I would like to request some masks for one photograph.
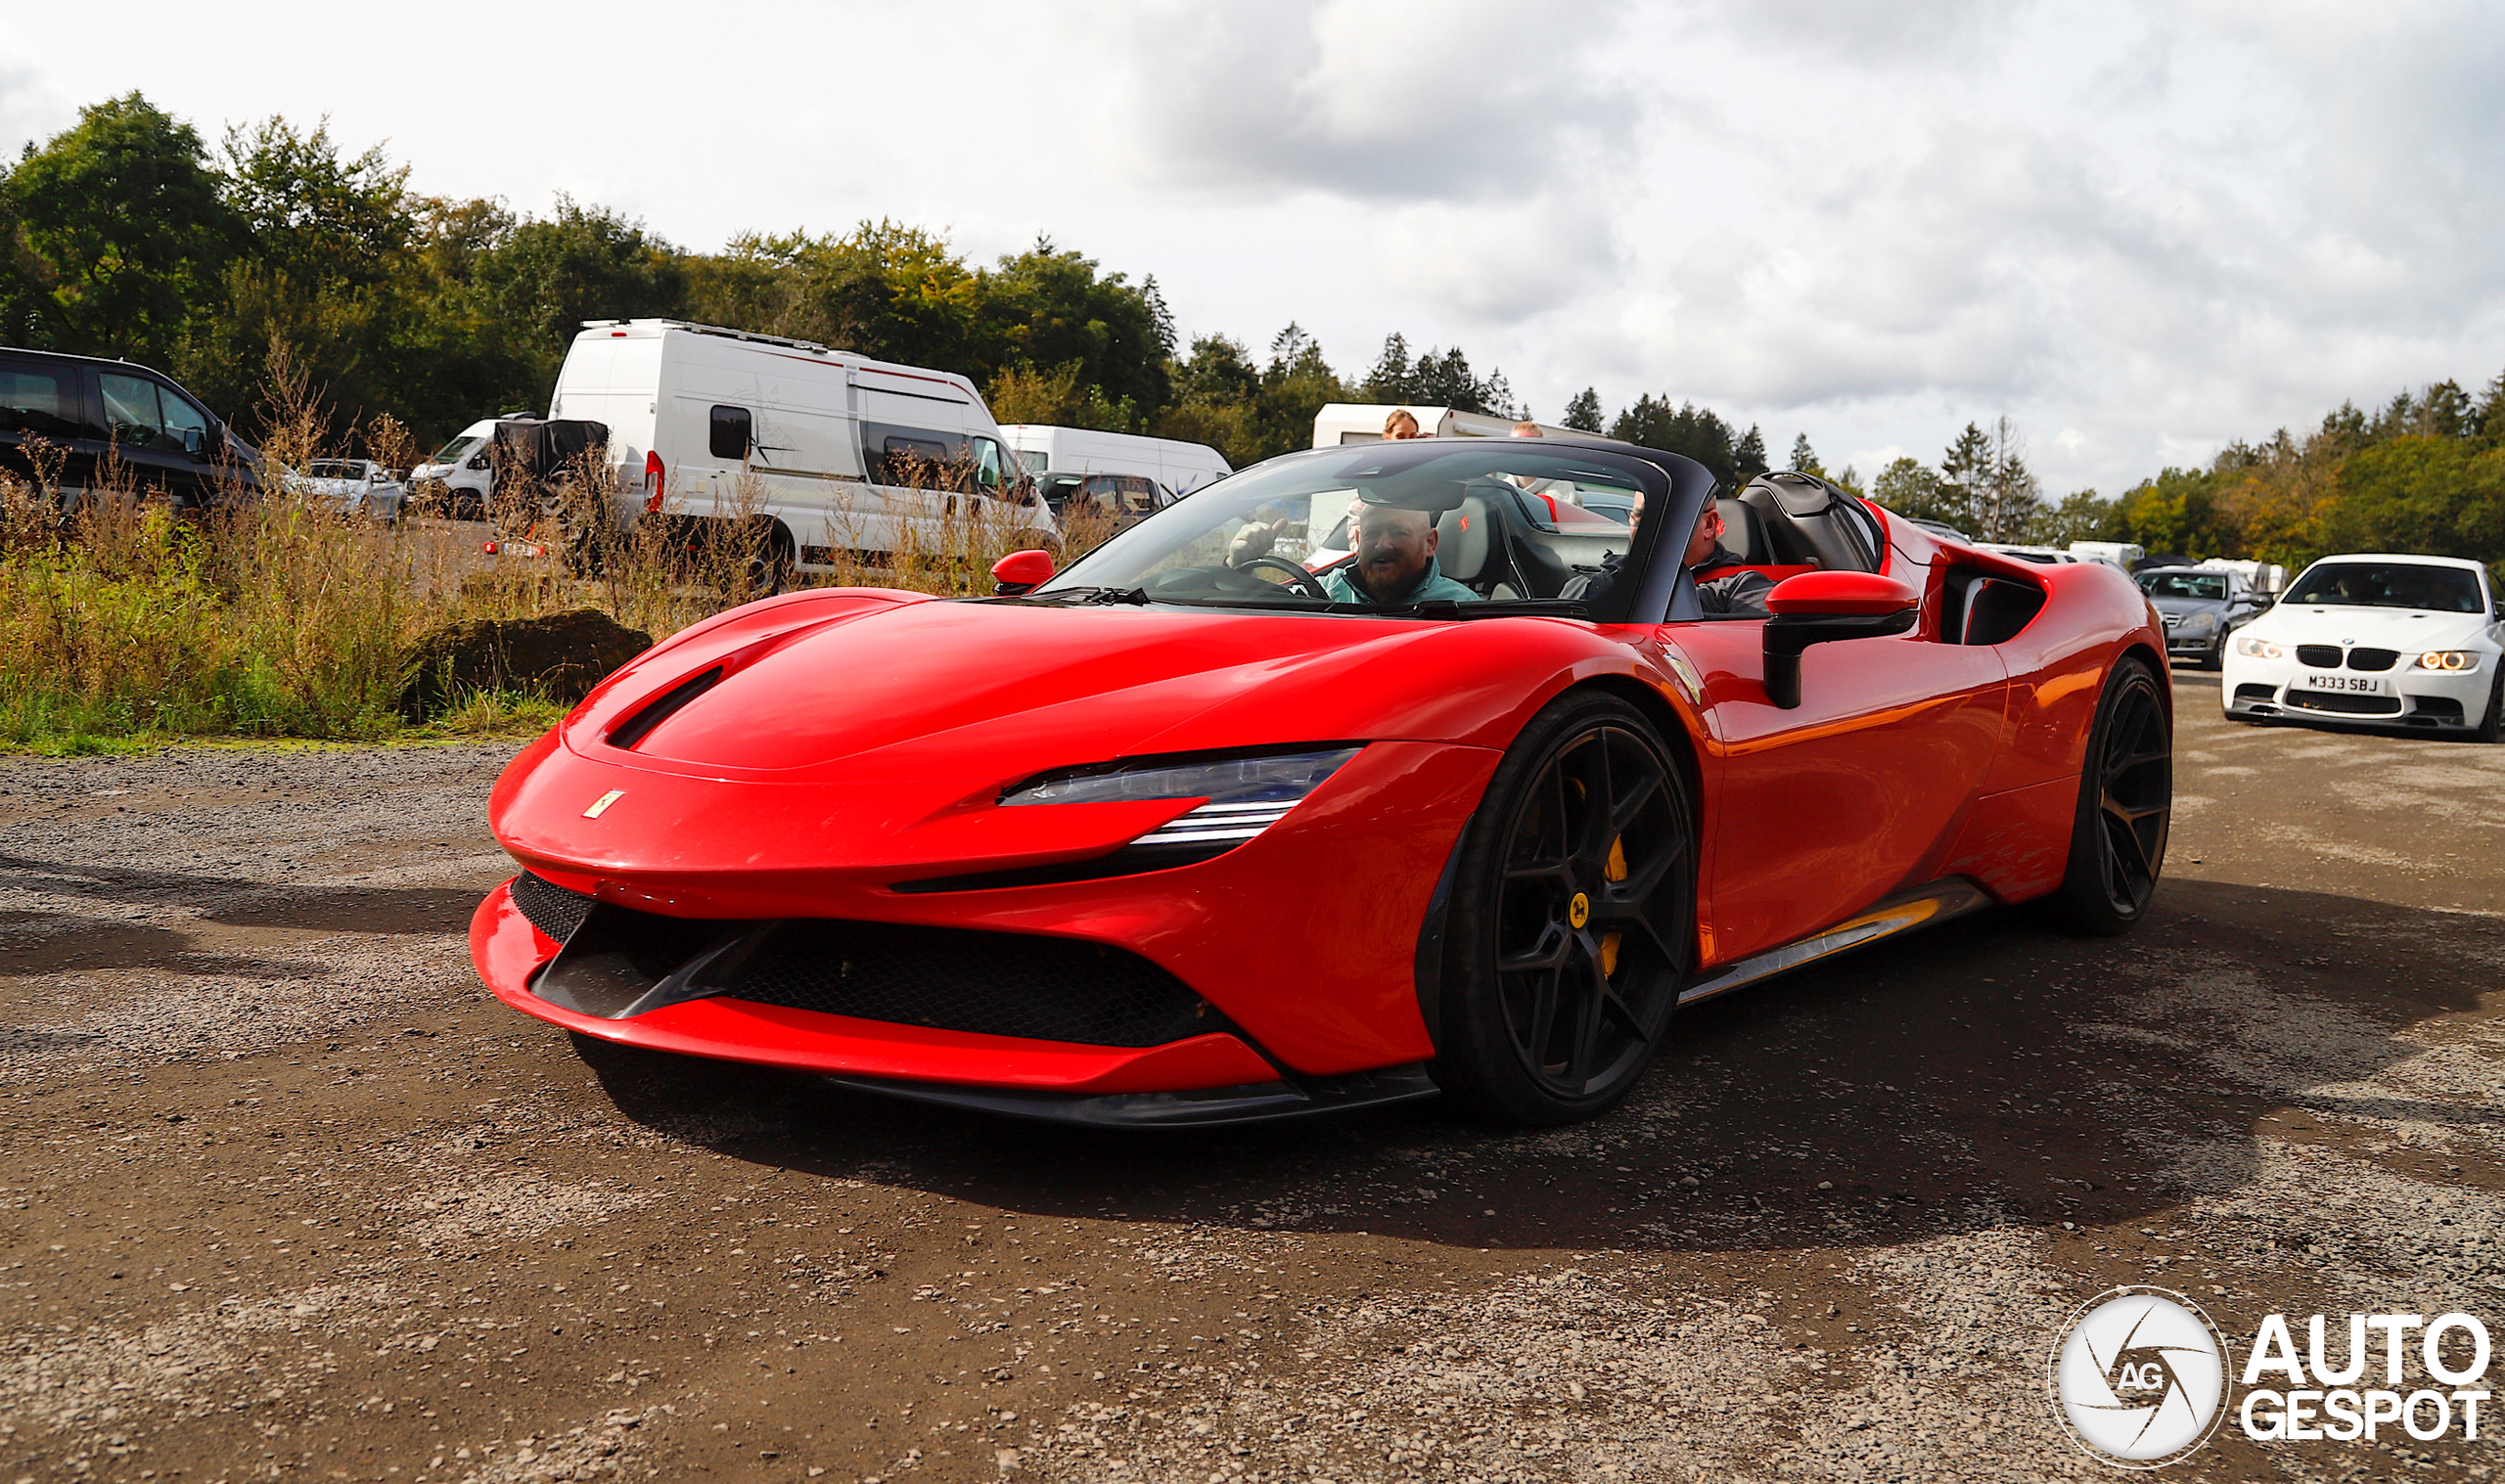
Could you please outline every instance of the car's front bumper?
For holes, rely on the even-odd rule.
[[[2219,644],[2221,631],[2215,626],[2197,627],[2168,625],[2165,630],[2166,649],[2169,656],[2206,656],[2215,652]]]
[[[2478,669],[2459,671],[2430,671],[2410,664],[2368,674],[2314,669],[2288,658],[2268,659],[2230,652],[2221,676],[2222,706],[2227,716],[2251,718],[2279,717],[2358,725],[2387,725],[2418,730],[2468,730],[2482,723],[2492,692],[2498,656],[2483,655]],[[2338,681],[2344,689],[2324,689],[2325,681]],[[2345,689],[2362,683],[2370,689]]]
[[[1265,1058],[1230,1027],[1146,1047],[1104,1046],[930,1028],[710,995],[624,1014],[590,1013],[564,991],[538,992],[564,946],[530,922],[507,882],[490,893],[474,915],[471,935],[474,962],[493,994],[518,1010],[575,1033],[641,1049],[819,1072],[841,1086],[917,1101],[1047,1120],[1116,1126],[1171,1127],[1265,1121],[1436,1096],[1438,1090],[1420,1063],[1318,1077],[1286,1071]]]

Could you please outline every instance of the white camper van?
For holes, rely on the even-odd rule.
[[[979,517],[1049,535],[1053,518],[1009,458],[1001,433],[972,382],[955,374],[878,362],[814,343],[667,320],[587,321],[560,371],[549,416],[605,423],[620,476],[617,517],[621,528],[650,514],[689,518],[772,519],[772,540],[785,558],[805,568],[827,565],[837,551],[892,552],[911,530],[933,543],[944,522]]]
[[[1043,473],[1139,475],[1162,487],[1169,497],[1180,497],[1232,472],[1229,463],[1214,449],[1203,444],[1088,429],[1040,425],[1005,425],[1001,431],[1029,473],[1040,477]]]
[[[1387,421],[1393,413],[1405,410],[1418,420],[1423,436],[1510,436],[1516,420],[1448,408],[1395,404],[1325,404],[1315,415],[1313,447],[1318,448],[1380,440]],[[1557,425],[1537,424],[1545,435],[1593,439],[1600,435]]]

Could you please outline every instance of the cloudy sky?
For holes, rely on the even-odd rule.
[[[937,229],[981,259],[1047,236],[1135,277],[1156,274],[1186,334],[1228,333],[1258,346],[1293,318],[1355,372],[1394,329],[1499,366],[1544,419],[1586,383],[1614,410],[1644,390],[1699,401],[1763,429],[1777,452],[1804,431],[1831,467],[1936,454],[1966,420],[2015,419],[2051,492],[2121,488],[2162,466],[2445,376],[2482,383],[2505,363],[2505,9],[2492,0],[2020,3],[2016,0],[1743,0],[1500,6],[1470,0],[1084,0],[1055,3],[433,4],[422,9],[123,3],[105,36],[94,13],[50,5],[0,18],[0,147],[62,128],[81,104],[136,88],[214,136],[226,123],[274,112],[330,125],[352,148],[383,142],[425,193],[489,195],[543,213],[559,191],[622,209],[682,246],[710,249],[741,229],[839,230],[882,214]]]

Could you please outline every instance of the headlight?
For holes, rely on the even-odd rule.
[[[2423,652],[2418,658],[2418,666],[2428,670],[2457,672],[2475,670],[2479,663],[2479,655],[2473,652],[2443,651]]]
[[[2235,647],[2237,652],[2248,656],[2271,659],[2282,658],[2285,652],[2281,646],[2274,642],[2258,638],[2246,637],[2235,640]]]
[[[2186,615],[2182,622],[2183,628],[2205,630],[2215,626],[2217,619],[2216,614],[2207,611],[2198,611]]]
[[[1134,840],[1137,845],[1218,845],[1226,849],[1257,835],[1280,819],[1356,754],[1356,745],[1326,750],[1268,755],[1116,764],[1046,774],[1012,787],[1001,798],[1004,806],[1201,798],[1206,802]]]

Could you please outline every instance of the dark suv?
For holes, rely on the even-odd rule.
[[[27,443],[40,438],[62,458],[58,484],[68,495],[118,480],[98,467],[117,455],[133,484],[144,490],[160,490],[182,505],[206,508],[236,493],[257,493],[259,455],[176,382],[158,372],[124,361],[0,347],[0,468],[31,481],[41,476]]]

